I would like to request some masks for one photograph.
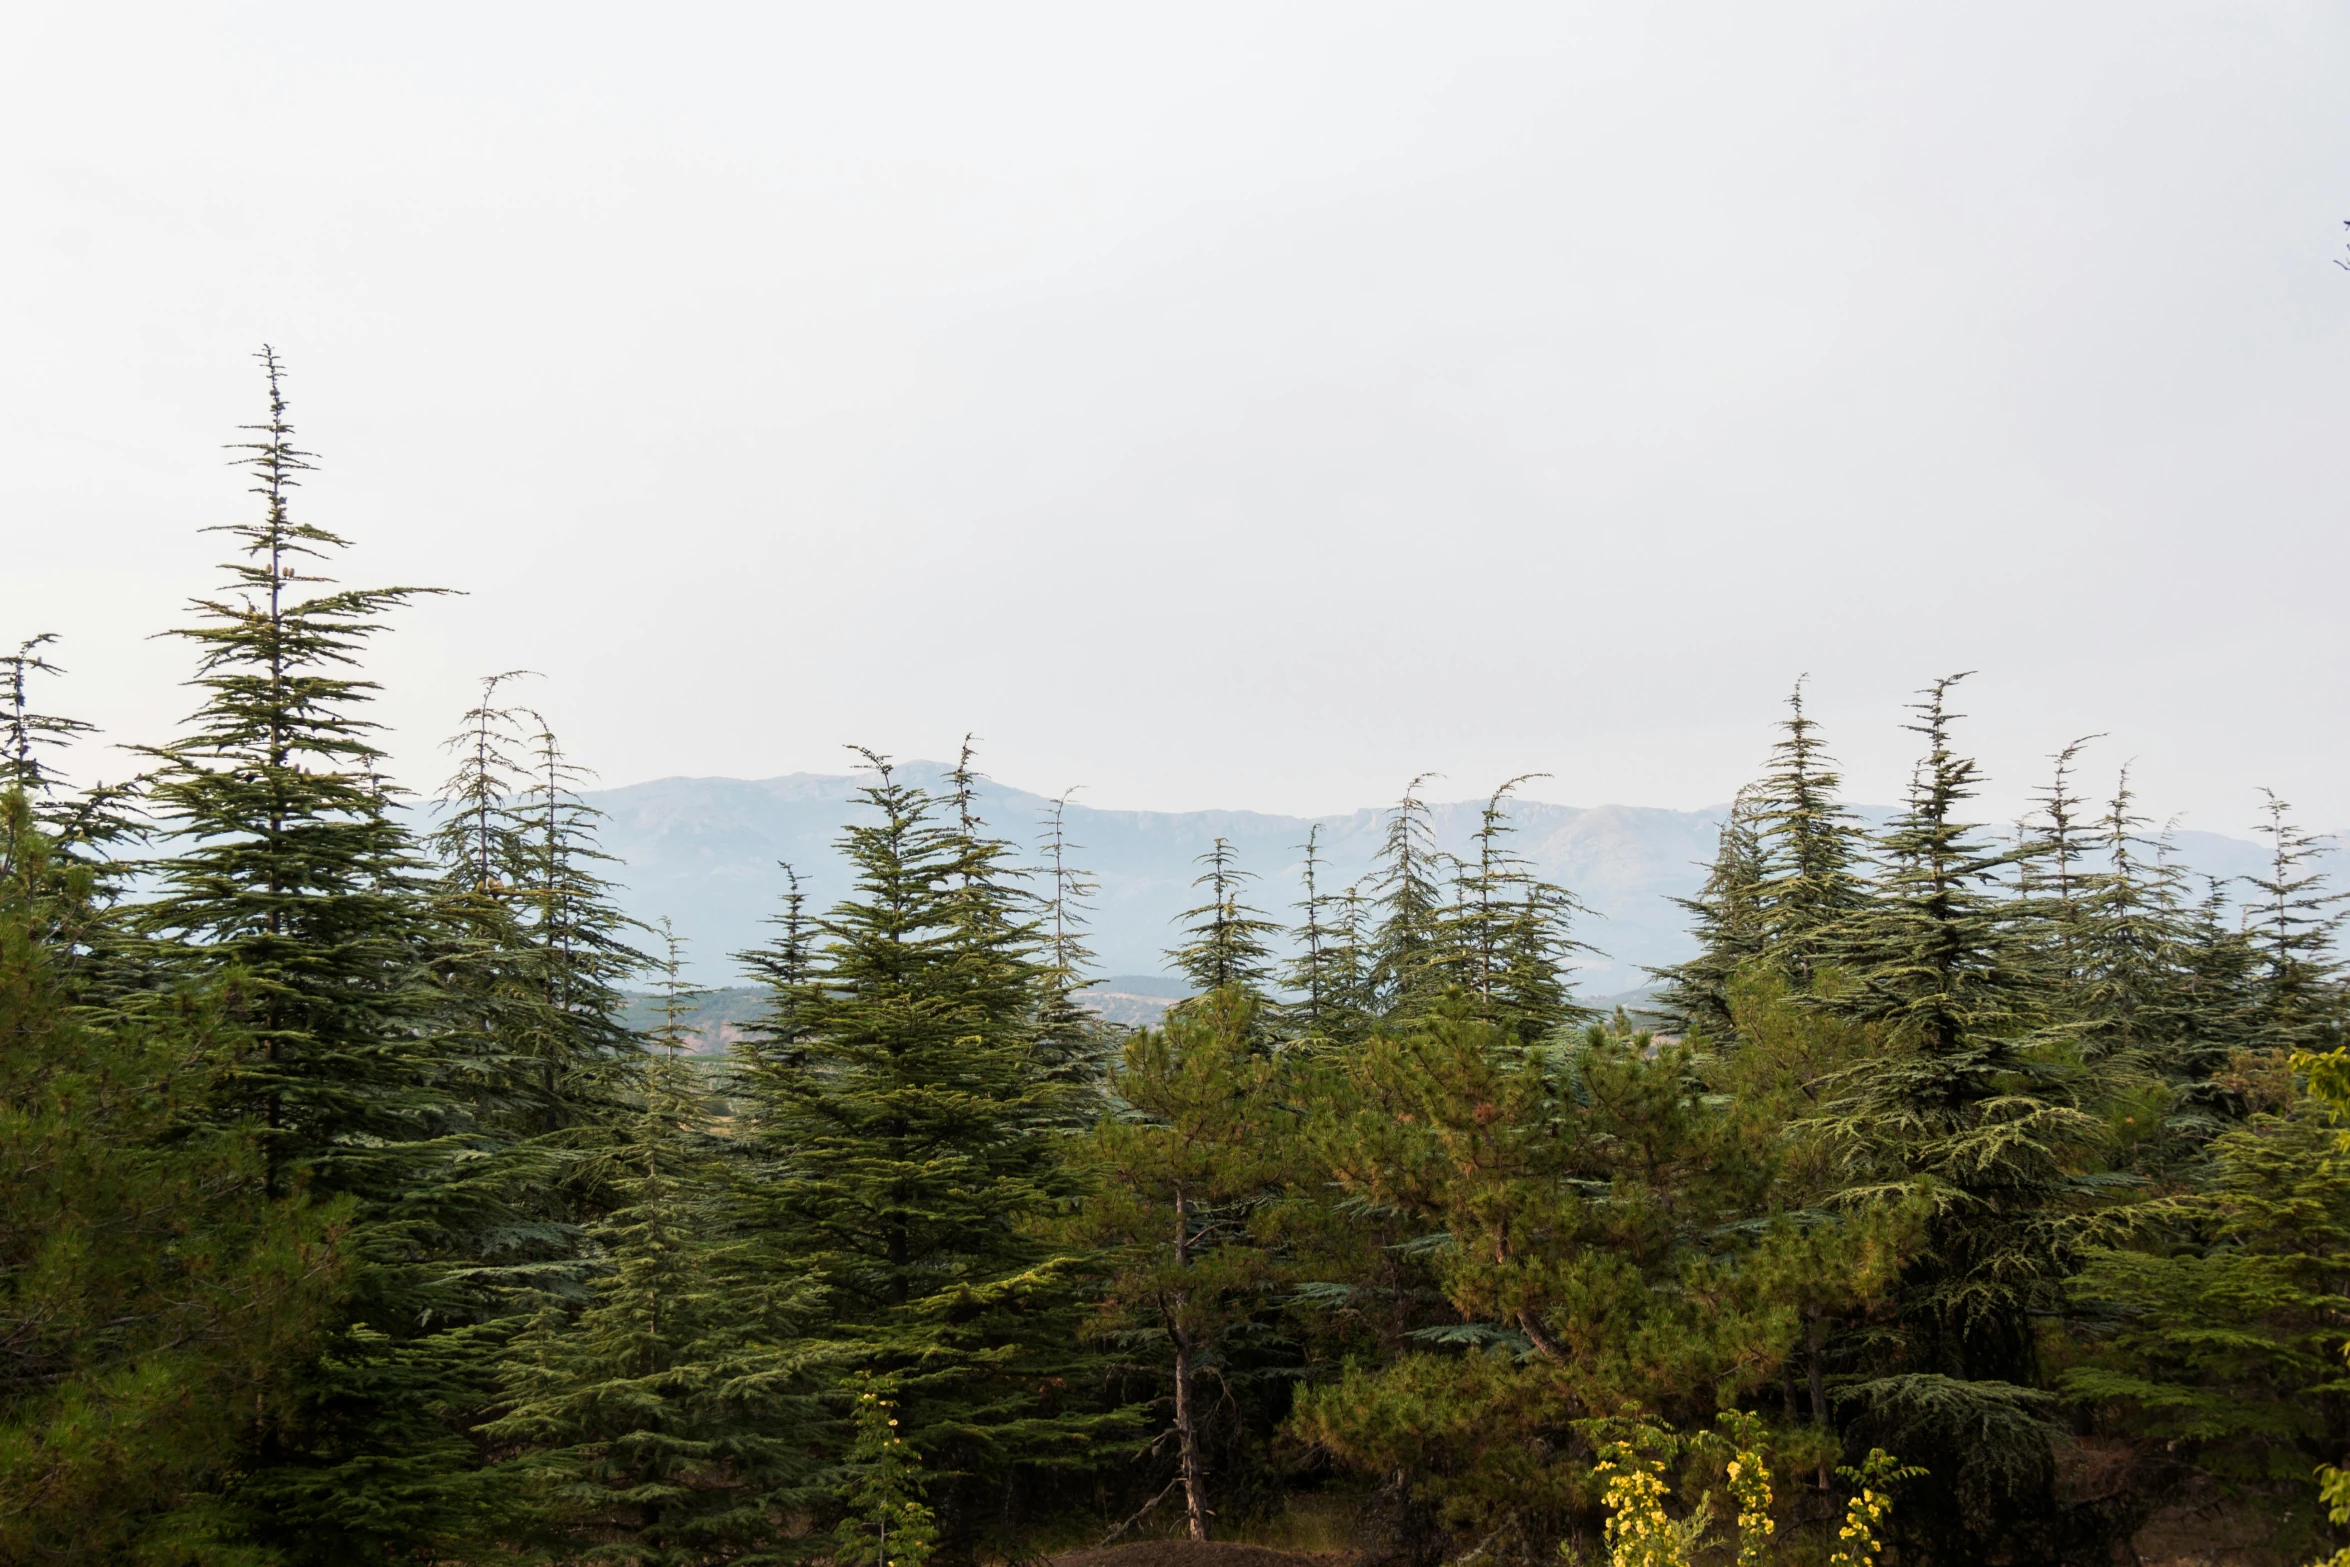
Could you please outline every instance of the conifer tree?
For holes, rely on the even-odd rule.
[[[1431,774],[1412,778],[1400,802],[1390,811],[1371,886],[1378,917],[1366,947],[1366,988],[1372,1005],[1382,1017],[1416,1017],[1441,993],[1446,979],[1442,922],[1444,910],[1443,856],[1436,846],[1430,811],[1418,792]]]
[[[641,1053],[623,1019],[626,1003],[621,986],[652,963],[634,941],[646,927],[617,908],[617,887],[602,871],[617,862],[598,842],[602,813],[582,800],[578,789],[592,774],[571,761],[545,721],[534,714],[528,782],[508,808],[517,898],[526,908],[525,950],[541,1019],[524,1052],[542,1111],[542,1133],[575,1148],[592,1148],[613,1115]]]
[[[1841,780],[1803,706],[1803,688],[1800,680],[1788,699],[1789,714],[1771,754],[1769,769],[1752,792],[1750,825],[1757,857],[1751,889],[1742,894],[1731,886],[1715,892],[1730,919],[1740,918],[1740,896],[1752,899],[1752,917],[1775,964],[1801,989],[1812,986],[1828,953],[1827,933],[1860,909],[1867,893],[1859,872],[1861,832],[1837,797]]]
[[[4,690],[5,707],[0,707],[0,789],[17,789],[36,805],[44,803],[59,782],[54,769],[43,757],[42,748],[95,732],[95,726],[81,720],[38,712],[29,705],[29,677],[39,674],[59,675],[65,672],[47,660],[39,650],[58,640],[54,634],[42,633],[22,641],[15,653],[0,657],[0,690]]]
[[[511,1464],[540,1501],[542,1529],[590,1555],[650,1564],[778,1559],[786,1516],[815,1496],[823,1418],[815,1387],[831,1351],[804,1335],[818,1293],[737,1225],[728,1203],[705,1085],[688,1055],[687,1015],[697,995],[678,978],[677,941],[665,930],[660,1022],[648,1038],[641,1104],[614,1161],[615,1209],[589,1230],[599,1265],[591,1299],[574,1321],[559,1300],[549,1299],[502,1356],[508,1407],[485,1431],[522,1450]]]
[[[1335,895],[1321,890],[1323,867],[1319,849],[1319,822],[1310,827],[1307,841],[1299,847],[1304,898],[1294,906],[1302,916],[1296,930],[1296,950],[1284,974],[1285,987],[1298,998],[1288,1009],[1288,1024],[1306,1048],[1326,1048],[1358,1041],[1368,1023],[1362,995],[1363,965],[1355,919],[1348,911],[1359,899],[1353,887]]]
[[[1760,959],[1767,945],[1758,890],[1767,870],[1751,792],[1741,790],[1719,830],[1717,853],[1706,881],[1696,897],[1676,900],[1691,917],[1691,933],[1699,948],[1698,955],[1682,963],[1649,971],[1661,981],[1655,1002],[1677,1033],[1720,1043],[1734,1037],[1731,996],[1738,975]]]
[[[0,657],[0,683],[4,683],[6,706],[0,710],[0,796],[14,791],[24,800],[23,822],[41,827],[37,859],[56,884],[36,904],[59,923],[46,934],[55,961],[74,970],[78,999],[82,1005],[101,1005],[145,983],[144,965],[126,946],[112,910],[122,895],[123,869],[117,858],[137,839],[137,825],[129,811],[137,786],[100,786],[78,791],[65,788],[63,772],[43,754],[48,747],[97,732],[95,726],[79,719],[37,711],[29,700],[30,677],[65,673],[40,653],[56,637],[45,633],[26,640],[14,654]],[[20,851],[16,841],[18,816],[0,814],[0,869],[36,848],[29,840]]]
[[[1927,1192],[1934,1207],[1922,1246],[1903,1273],[1897,1337],[1883,1335],[1849,1394],[1868,1433],[1906,1456],[1925,1444],[1963,1460],[1936,1468],[1921,1529],[1940,1532],[1937,1550],[1984,1552],[1999,1538],[2023,1549],[2048,1510],[2051,1466],[2032,1319],[2055,1304],[2069,1261],[2066,1220],[2085,1201],[2080,1175],[2102,1125],[2075,1102],[2077,1086],[2027,1040],[2041,1020],[2032,969],[1994,884],[2009,855],[1981,840],[1959,814],[1979,775],[1952,747],[1949,676],[1924,691],[1912,729],[1927,741],[1905,808],[1878,841],[1886,869],[1872,902],[1839,930],[1834,953],[1853,981],[1826,1005],[1879,1032],[1882,1053],[1845,1070],[1808,1130],[1825,1140],[1843,1170],[1842,1206],[1853,1211]]]
[[[2260,1046],[2276,1050],[2321,1053],[2340,1047],[2344,1038],[2344,1008],[2333,944],[2343,923],[2343,894],[2329,891],[2325,876],[2312,865],[2321,841],[2292,824],[2288,803],[2264,789],[2266,802],[2259,832],[2270,841],[2270,863],[2267,875],[2246,879],[2259,898],[2247,912],[2261,966],[2254,1021]]]
[[[1896,1225],[1880,1214],[1805,1226],[1779,1208],[1774,1187],[1795,1148],[1771,1104],[1706,1092],[1688,1047],[1594,1025],[1576,1047],[1528,1049],[1502,1030],[1470,1016],[1457,996],[1416,1028],[1375,1033],[1316,1109],[1313,1135],[1325,1173],[1360,1204],[1399,1211],[1444,1239],[1428,1249],[1448,1312],[1421,1327],[1383,1364],[1359,1363],[1300,1392],[1294,1430],[1369,1472],[1395,1474],[1443,1505],[1446,1519],[1497,1559],[1538,1560],[1575,1529],[1590,1496],[1577,1471],[1591,1450],[1581,1422],[1637,1407],[1683,1425],[1705,1422],[1725,1403],[1753,1395],[1790,1357],[1801,1329],[1800,1304],[1835,1286],[1864,1301],[1884,1291]]]
[[[1072,1082],[1089,1082],[1097,1078],[1110,1043],[1102,1018],[1076,998],[1087,983],[1095,955],[1085,944],[1087,908],[1098,884],[1072,858],[1082,847],[1067,836],[1066,813],[1074,788],[1051,801],[1046,822],[1044,871],[1052,887],[1046,907],[1041,992],[1036,1018],[1037,1050],[1051,1075]]]
[[[2335,1155],[2337,1133],[2322,1105],[2297,1093],[2282,1113],[2257,1115],[2211,1143],[2208,1178],[2196,1189],[2153,1197],[2129,1212],[2137,1244],[2093,1249],[2068,1285],[2083,1324],[2079,1357],[2063,1376],[2066,1393],[2165,1461],[2188,1457],[2206,1476],[2259,1501],[2244,1520],[2269,1538],[2261,1542],[2297,1561],[2330,1544],[2307,1502],[2310,1472],[2350,1448],[2350,1383],[2342,1362],[2343,1321],[2350,1316],[2350,1280],[2340,1260],[2350,1246],[2350,1169]]]
[[[2055,756],[2052,783],[2036,798],[2037,811],[2020,826],[2015,854],[2016,890],[2015,917],[2038,947],[2060,1010],[2071,1013],[2086,982],[2088,902],[2096,874],[2090,868],[2093,851],[2087,802],[2074,791],[2073,772],[2080,750],[2098,735],[2073,740]]]
[[[1035,1226],[1075,1190],[1049,1131],[1066,1120],[1069,1089],[1053,1080],[1036,1048],[1033,1003],[1039,987],[1033,929],[1001,869],[1005,850],[980,838],[966,801],[942,824],[940,801],[899,779],[886,759],[866,752],[875,779],[859,791],[875,819],[849,827],[841,846],[856,872],[855,891],[819,923],[815,969],[803,987],[773,996],[778,1014],[788,1005],[799,1049],[757,1080],[758,1119],[778,1163],[758,1192],[773,1244],[810,1266],[829,1292],[828,1333],[860,1342],[865,1368],[896,1379],[902,1429],[915,1454],[939,1476],[934,1498],[946,1542],[966,1549],[981,1527],[981,1501],[1025,1467],[1087,1462],[1086,1433],[1104,1428],[1104,1416],[1062,1406],[1050,1391],[1068,1374],[1075,1305]]]
[[[259,520],[220,528],[240,547],[225,596],[196,601],[196,623],[174,633],[197,648],[200,705],[183,737],[158,749],[151,798],[172,849],[148,868],[157,894],[133,909],[133,925],[183,989],[216,987],[245,1047],[216,1076],[212,1110],[222,1124],[252,1124],[260,1141],[264,1189],[272,1198],[341,1197],[351,1205],[351,1267],[326,1350],[301,1371],[299,1405],[252,1432],[236,1499],[256,1538],[296,1561],[339,1560],[453,1538],[481,1515],[485,1496],[460,1412],[485,1391],[484,1293],[463,1275],[514,1238],[503,1173],[475,1126],[467,1084],[479,1079],[470,1036],[446,1030],[429,967],[436,935],[422,860],[397,815],[364,706],[376,688],[356,668],[382,617],[424,590],[339,588],[307,567],[346,546],[337,534],[291,517],[291,498],[311,458],[294,444],[278,359],[263,349],[269,416],[238,449],[262,505]]]
[[[202,702],[190,733],[156,752],[155,810],[180,847],[154,867],[161,893],[140,910],[140,925],[210,973],[236,971],[257,1054],[238,1071],[243,1101],[257,1109],[269,1141],[272,1191],[286,1189],[298,1167],[330,1188],[362,1187],[414,1158],[412,1145],[439,1130],[448,1110],[428,1083],[437,1065],[420,1035],[433,998],[421,982],[420,862],[379,773],[373,723],[359,714],[376,687],[350,672],[384,613],[416,597],[420,589],[338,590],[302,566],[347,546],[343,538],[290,517],[291,497],[312,456],[294,446],[278,359],[265,348],[269,417],[239,449],[263,507],[259,521],[224,527],[245,558],[227,566],[233,596],[197,601],[198,623],[172,633],[196,645]]]
[[[750,1103],[754,1114],[769,1103],[767,1076],[796,1073],[805,1067],[803,1052],[808,1037],[800,1008],[813,991],[816,932],[798,870],[788,862],[778,862],[786,881],[781,911],[766,921],[776,932],[768,942],[734,955],[766,993],[766,1008],[744,1030],[737,1052],[738,1068],[752,1088]]]
[[[1471,998],[1476,1015],[1500,1024],[1529,1044],[1586,1013],[1572,1003],[1563,965],[1572,953],[1589,950],[1571,935],[1571,920],[1581,907],[1570,891],[1533,875],[1527,862],[1507,848],[1507,798],[1530,774],[1507,780],[1492,793],[1482,810],[1472,858],[1456,863],[1453,902],[1439,923],[1441,959],[1453,983]]]
[[[1194,862],[1206,868],[1192,885],[1206,889],[1206,901],[1181,913],[1186,939],[1166,956],[1205,994],[1233,986],[1262,1000],[1274,964],[1268,938],[1279,933],[1280,927],[1241,900],[1241,890],[1254,874],[1240,869],[1232,845],[1220,836]]]
[[[205,1093],[222,1060],[234,1058],[238,1033],[218,990],[190,992],[138,1018],[96,1006],[66,936],[93,923],[88,871],[54,861],[56,838],[36,820],[23,788],[0,790],[0,1025],[0,1396],[0,1560],[84,1562],[182,1560],[236,1549],[236,1516],[222,1502],[251,1426],[282,1416],[292,1394],[284,1368],[313,1352],[326,1304],[342,1270],[342,1204],[267,1199],[259,1127],[212,1117]]]
[[[924,1500],[928,1476],[899,1429],[896,1403],[888,1394],[890,1384],[864,1371],[852,1382],[857,1389],[852,1415],[855,1437],[847,1467],[851,1478],[842,1519],[834,1532],[835,1560],[846,1567],[924,1567],[936,1549],[936,1518]]]
[[[1096,1184],[1070,1226],[1070,1238],[1092,1251],[1103,1274],[1094,1331],[1116,1342],[1164,1346],[1170,1395],[1167,1431],[1174,1439],[1175,1475],[1162,1495],[1181,1489],[1189,1538],[1207,1540],[1211,1516],[1201,1397],[1208,1376],[1224,1377],[1226,1343],[1260,1305],[1276,1271],[1259,1217],[1284,1182],[1275,1063],[1255,1047],[1257,998],[1227,985],[1130,1039],[1109,1085],[1123,1112],[1098,1124],[1083,1156]]]

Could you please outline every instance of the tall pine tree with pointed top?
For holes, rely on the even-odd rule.
[[[261,506],[258,519],[220,528],[238,547],[225,594],[197,601],[195,622],[174,634],[196,648],[199,706],[184,736],[153,751],[152,801],[167,851],[146,868],[156,890],[130,920],[173,987],[214,989],[246,1046],[218,1072],[211,1113],[258,1129],[265,1191],[283,1202],[328,1195],[350,1205],[349,1270],[325,1351],[298,1371],[299,1398],[251,1430],[234,1500],[254,1537],[294,1561],[352,1561],[459,1539],[490,1502],[464,1420],[486,1390],[488,1292],[467,1273],[497,1255],[515,1224],[497,1139],[476,1120],[477,1035],[450,1022],[431,968],[438,938],[426,863],[397,814],[366,705],[376,689],[359,667],[385,616],[426,590],[340,588],[317,572],[347,541],[292,515],[292,496],[312,461],[294,442],[278,358],[263,349],[268,416],[237,449]]]
[[[1447,980],[1442,923],[1446,905],[1445,858],[1436,845],[1431,811],[1419,792],[1431,775],[1413,777],[1399,802],[1390,810],[1369,886],[1377,917],[1367,940],[1366,987],[1371,1004],[1382,1018],[1403,1019],[1420,1016],[1442,993]]]
[[[746,1087],[774,1161],[755,1192],[773,1245],[809,1266],[828,1292],[827,1334],[856,1342],[862,1365],[895,1380],[906,1440],[937,1477],[932,1497],[949,1552],[965,1552],[1019,1502],[1014,1477],[1092,1461],[1087,1438],[1111,1419],[1066,1397],[1077,1311],[1066,1264],[1044,1245],[1038,1226],[1077,1190],[1051,1133],[1067,1121],[1070,1086],[1055,1079],[1035,1045],[1041,955],[1030,911],[1006,873],[1008,847],[984,837],[969,791],[967,759],[946,801],[900,779],[886,758],[865,752],[873,777],[860,791],[870,818],[847,829],[842,846],[856,876],[854,891],[819,922],[806,982],[771,992],[776,1015],[788,1009],[797,1044]]]
[[[1045,822],[1042,872],[1051,886],[1043,912],[1043,959],[1036,1019],[1037,1050],[1049,1074],[1068,1082],[1090,1084],[1098,1079],[1114,1047],[1112,1030],[1097,1013],[1076,998],[1088,982],[1095,955],[1085,943],[1090,903],[1099,885],[1075,860],[1082,847],[1068,836],[1067,813],[1074,788],[1050,801]],[[1091,1103],[1078,1101],[1086,1111]]]
[[[1861,832],[1838,798],[1841,778],[1804,706],[1800,680],[1786,702],[1789,710],[1766,772],[1750,796],[1751,824],[1760,858],[1751,890],[1760,935],[1773,963],[1799,988],[1811,987],[1828,955],[1826,933],[1860,909],[1867,892],[1860,872]]]
[[[1927,1483],[1911,1519],[1936,1560],[1978,1559],[1993,1548],[2031,1550],[2051,1511],[2052,1462],[2033,1320],[2056,1305],[2071,1264],[2067,1220],[2091,1199],[2083,1177],[2104,1128],[2078,1101],[2081,1084],[2032,1040],[2044,1019],[2038,975],[1999,883],[2012,853],[1981,838],[1960,813],[1978,783],[1976,764],[1955,750],[1949,697],[1956,675],[1923,691],[1911,729],[1926,741],[1904,811],[1887,826],[1877,846],[1886,869],[1871,901],[1835,931],[1834,955],[1852,981],[1822,1004],[1877,1033],[1880,1051],[1841,1072],[1804,1128],[1831,1152],[1842,1180],[1832,1203],[1854,1212],[1922,1199],[1932,1207],[1922,1246],[1902,1274],[1895,1331],[1880,1330],[1845,1395],[1865,1436],[1905,1455],[1928,1447],[1950,1456]]]
[[[1324,864],[1320,851],[1321,824],[1315,823],[1299,850],[1303,898],[1292,906],[1299,911],[1294,954],[1284,972],[1285,986],[1297,999],[1287,1007],[1286,1025],[1307,1049],[1327,1049],[1359,1041],[1369,1024],[1363,995],[1365,966],[1348,908],[1356,896],[1352,887],[1336,894],[1323,889]]]
[[[1255,875],[1240,868],[1232,845],[1220,835],[1194,862],[1204,868],[1192,885],[1206,891],[1206,901],[1181,913],[1186,940],[1168,952],[1168,959],[1204,993],[1232,987],[1262,999],[1274,965],[1269,941],[1281,928],[1242,900],[1242,890]]]

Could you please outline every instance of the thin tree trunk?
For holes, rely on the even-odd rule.
[[[1207,1512],[1193,1404],[1192,1345],[1187,1330],[1177,1321],[1169,1324],[1175,1353],[1175,1422],[1179,1446],[1180,1471],[1185,1491],[1189,1537],[1197,1542],[1208,1540]],[[1175,1193],[1175,1256],[1178,1269],[1189,1268],[1188,1215],[1180,1186]],[[1178,1294],[1177,1305],[1181,1307],[1184,1297]]]
[[[1807,1313],[1808,1376],[1814,1423],[1824,1431],[1829,1425],[1827,1401],[1825,1393],[1823,1357],[1824,1329],[1819,1310],[1812,1307]],[[1823,1457],[1818,1466],[1817,1481],[1819,1491],[1824,1494],[1829,1490],[1828,1464]]]
[[[1175,1421],[1178,1434],[1181,1470],[1186,1498],[1189,1537],[1196,1541],[1208,1540],[1207,1513],[1193,1410],[1191,1348],[1187,1336],[1178,1335],[1175,1344]]]

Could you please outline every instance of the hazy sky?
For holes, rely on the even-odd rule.
[[[999,777],[1112,805],[1329,811],[1382,800],[1424,768],[1454,797],[1535,768],[1540,799],[1698,806],[1746,778],[1799,671],[1863,799],[1893,798],[1907,769],[1900,703],[1936,672],[1979,668],[1961,704],[2006,811],[2067,737],[2100,729],[2099,769],[2133,756],[2150,805],[2234,833],[2269,783],[2320,827],[2350,823],[2344,506],[2350,503],[2350,252],[2350,11],[2338,4],[1332,5],[53,6],[17,8],[0,59],[0,634],[64,633],[62,704],[125,740],[161,738],[188,704],[185,648],[155,640],[221,552],[194,530],[250,512],[219,448],[260,406],[248,353],[266,338],[289,358],[297,424],[323,461],[301,513],[358,539],[345,578],[466,589],[409,615],[375,662],[403,776],[426,785],[476,673],[524,665],[547,676],[532,694],[606,780],[841,768],[843,741],[934,757],[975,728]]]

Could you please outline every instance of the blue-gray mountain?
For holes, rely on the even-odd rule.
[[[671,778],[589,793],[587,801],[606,814],[604,844],[624,863],[622,905],[641,919],[669,916],[686,942],[689,970],[704,983],[724,983],[737,972],[730,955],[761,941],[785,885],[778,861],[791,862],[818,912],[849,890],[834,841],[858,812],[856,775],[795,774],[771,779]],[[1306,833],[1318,822],[1329,891],[1366,876],[1384,830],[1384,807],[1313,819],[1239,811],[1148,812],[1071,804],[1065,818],[1075,860],[1099,882],[1090,935],[1100,974],[1134,976],[1162,972],[1178,914],[1196,903],[1194,858],[1220,836],[1235,844],[1241,865],[1256,876],[1252,901],[1274,918],[1292,918]],[[1695,893],[1713,854],[1723,807],[1689,811],[1616,805],[1583,808],[1526,800],[1513,804],[1514,846],[1542,875],[1572,889],[1591,910],[1580,934],[1598,950],[1583,963],[1579,986],[1588,997],[1624,992],[1646,983],[1646,967],[1678,961],[1692,951],[1675,897]],[[2261,844],[2209,833],[2179,832],[2174,852],[2197,873],[2240,877],[2265,865]],[[981,809],[994,830],[1016,843],[1035,844],[1050,802],[1043,796],[989,782],[981,789]],[[1479,819],[1481,801],[1434,804],[1431,816],[1441,848],[1464,852]],[[916,761],[900,771],[915,782],[935,783],[944,769]]]

